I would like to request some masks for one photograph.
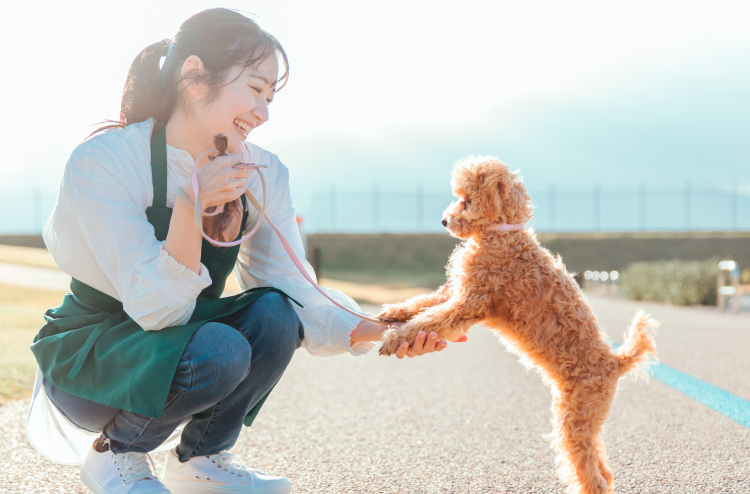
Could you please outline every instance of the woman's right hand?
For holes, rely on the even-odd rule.
[[[234,166],[243,161],[241,155],[228,154],[230,155],[219,156],[199,167],[197,174],[199,185],[199,192],[201,207],[204,211],[211,207],[234,201],[242,195],[246,189],[246,183],[251,169]],[[194,202],[195,198],[191,177],[182,186],[187,197]]]

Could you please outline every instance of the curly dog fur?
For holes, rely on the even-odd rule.
[[[403,326],[387,330],[380,354],[392,355],[405,340],[412,343],[420,331],[437,332],[441,339],[454,340],[475,324],[481,323],[497,332],[509,348],[540,371],[553,396],[553,443],[557,449],[559,470],[571,493],[582,494],[614,493],[614,482],[600,434],[612,403],[619,378],[656,351],[650,331],[659,324],[641,311],[636,314],[623,345],[615,352],[605,340],[593,312],[560,259],[540,245],[533,230],[507,231],[487,231],[488,226],[498,224],[526,224],[533,215],[533,206],[521,178],[498,159],[490,157],[469,157],[457,163],[453,169],[451,185],[457,199],[445,210],[443,223],[452,235],[464,240],[452,254],[448,266],[448,282],[434,293],[415,297],[399,304],[386,305],[378,316],[385,321],[407,321]]]

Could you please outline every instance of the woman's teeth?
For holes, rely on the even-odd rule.
[[[249,125],[242,121],[235,119],[233,122],[236,126],[246,134],[250,132],[251,128]]]

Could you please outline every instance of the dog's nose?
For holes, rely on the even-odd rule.
[[[442,220],[442,224],[445,228],[447,225],[447,220],[445,219]]]

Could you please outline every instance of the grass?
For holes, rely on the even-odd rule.
[[[30,396],[33,386],[36,370],[36,362],[29,348],[34,337],[45,322],[43,316],[47,309],[57,306],[61,303],[64,293],[60,292],[34,289],[0,284],[0,338],[3,342],[0,346],[0,404]]]
[[[624,295],[634,300],[652,301],[686,306],[693,305],[716,305],[716,279],[718,272],[718,258],[701,261],[682,261],[678,260],[649,262],[639,262],[631,264],[622,272],[621,283],[621,288]]]
[[[8,245],[0,245],[0,262],[4,263],[24,265],[53,269],[57,269],[57,266],[46,248],[38,248],[18,246]]]

